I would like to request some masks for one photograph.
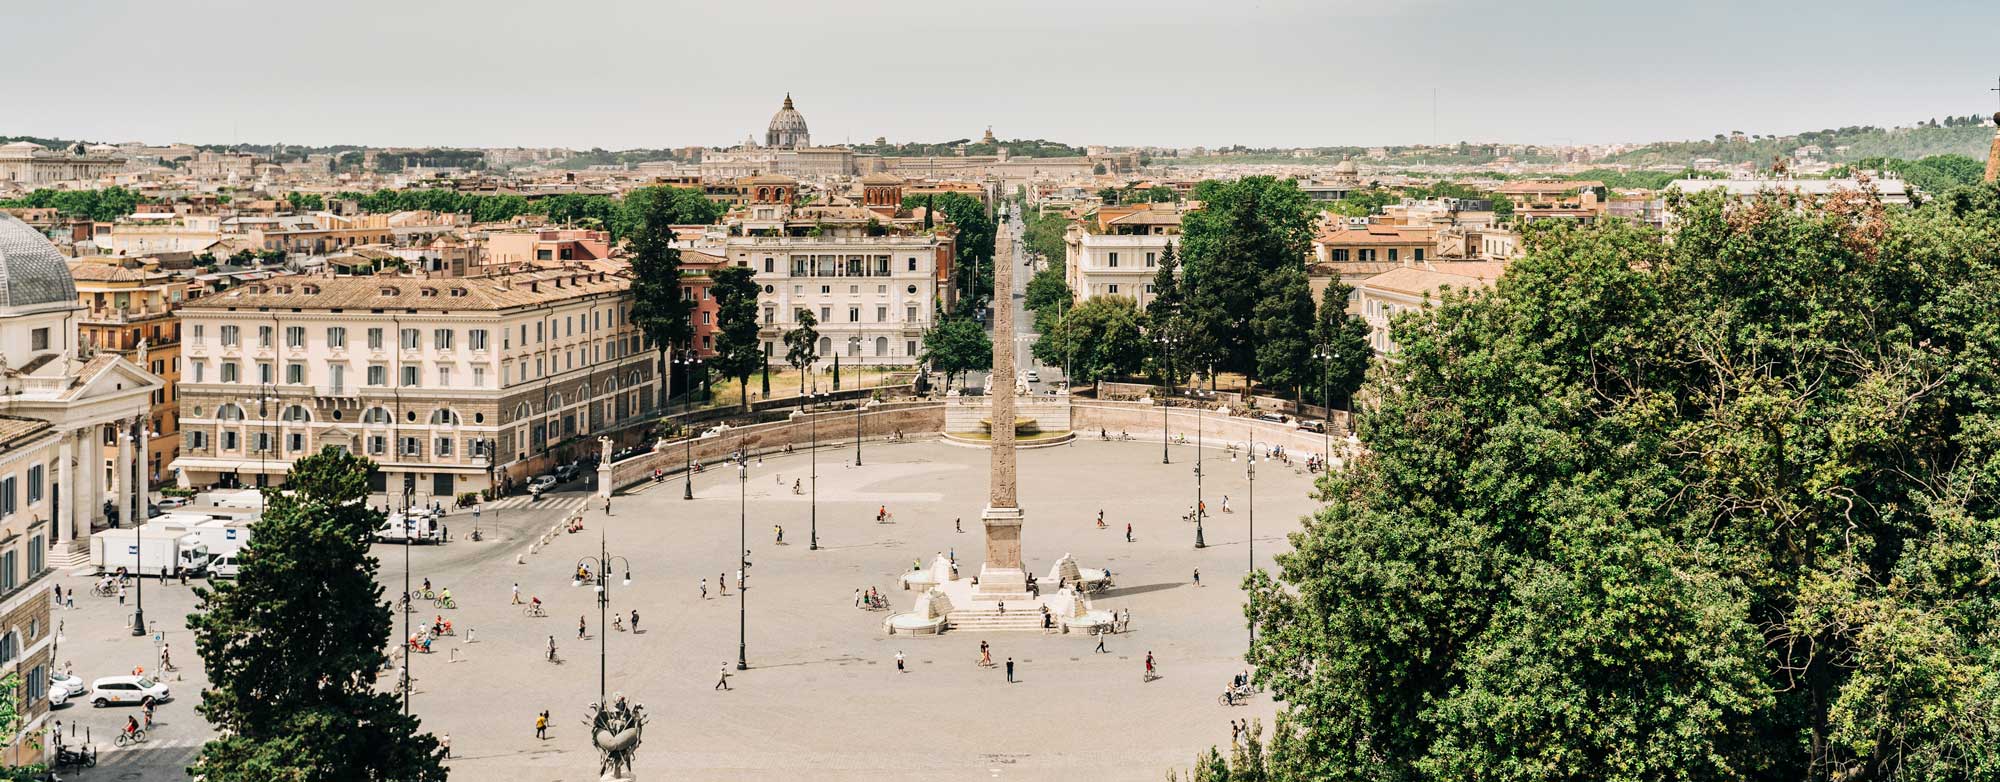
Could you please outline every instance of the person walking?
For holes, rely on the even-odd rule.
[[[536,716],[535,726],[536,738],[539,740],[546,740],[546,733],[549,720],[549,716],[547,711],[542,711]]]
[[[718,584],[720,596],[727,596],[727,588],[728,584],[725,573],[718,573]],[[740,587],[740,578],[739,580],[739,589]]]
[[[1125,539],[1127,543],[1133,542],[1133,529],[1132,525],[1129,521],[1125,527]]]
[[[1098,641],[1096,646],[1094,649],[1094,653],[1109,654],[1105,644],[1105,633],[1101,632],[1098,635]]]
[[[583,640],[586,636],[586,622],[584,617],[580,614],[579,619],[578,633],[577,636],[579,640]]]
[[[1009,656],[1006,660],[1006,674],[1007,680],[1010,684],[1015,682],[1014,674],[1015,666],[1013,659]]]
[[[729,685],[729,665],[726,663],[721,666],[719,680],[716,684],[713,689],[718,690],[728,691],[732,689]]]
[[[123,582],[122,581],[118,584],[117,593],[118,602],[120,606],[124,606],[126,601],[127,591]]]
[[[1199,569],[1197,567],[1193,572],[1193,582],[1195,586],[1200,587],[1201,585]]]
[[[630,614],[630,623],[632,632],[636,634],[639,630],[640,615],[636,609],[633,609]]]
[[[701,598],[705,600],[708,598],[708,590],[705,577],[700,580],[700,590]]]
[[[775,537],[775,544],[780,545],[784,545],[784,533],[782,525],[774,525]]]
[[[955,518],[954,524],[956,533],[963,533],[962,524],[962,517],[958,518]]]
[[[979,664],[983,667],[991,667],[993,664],[990,653],[990,648],[987,642],[983,640],[980,643],[980,652],[981,654]]]
[[[444,759],[451,759],[451,738],[448,732],[441,737],[439,744],[442,751]]]
[[[895,659],[896,667],[899,673],[906,672],[905,663],[905,654],[900,650],[898,650],[895,655]]]
[[[1144,680],[1149,682],[1155,678],[1155,661],[1152,652],[1149,650],[1146,654],[1144,665]]]
[[[859,588],[855,588],[853,595],[853,605],[857,608],[861,606],[862,596],[862,590]]]
[[[547,659],[553,663],[557,658],[557,645],[552,634],[548,638]]]
[[[521,604],[520,595],[520,589],[517,581],[512,585],[512,604],[517,605]]]

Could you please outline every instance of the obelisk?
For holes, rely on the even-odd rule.
[[[990,454],[990,482],[989,503],[982,515],[986,546],[986,558],[980,572],[977,596],[998,600],[1011,595],[1026,595],[1027,579],[1021,558],[1021,537],[1023,514],[1016,500],[1015,361],[1012,239],[1003,223],[996,233],[993,306],[994,312],[992,371],[988,391],[991,402],[992,442]]]

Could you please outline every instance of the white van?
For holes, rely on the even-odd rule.
[[[237,578],[240,572],[239,557],[239,552],[231,552],[211,559],[208,568],[208,572],[211,577],[224,578]]]

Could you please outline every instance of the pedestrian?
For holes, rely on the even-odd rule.
[[[179,570],[178,575],[180,585],[184,587],[187,586],[187,569],[183,568]]]
[[[729,685],[728,681],[729,677],[729,665],[726,663],[721,666],[719,680],[713,689],[727,691],[732,689]]]
[[[54,592],[54,598],[55,604],[59,607],[64,605],[62,589],[60,584],[55,584],[53,588]]]
[[[553,635],[549,635],[548,641],[547,659],[551,661],[555,660],[557,656],[557,648]]]
[[[1199,570],[1197,567],[1193,572],[1193,584],[1198,587],[1201,586]]]
[[[962,525],[962,517],[958,518],[955,518],[954,524],[956,532],[961,533],[963,532]]]
[[[632,631],[636,634],[638,632],[640,617],[639,613],[636,609],[632,609],[630,616],[630,623]]]
[[[1155,677],[1155,661],[1152,652],[1149,650],[1146,654],[1144,662],[1145,672],[1144,677],[1146,681],[1152,681]]]
[[[451,738],[448,732],[441,737],[439,744],[443,752],[443,756],[446,760],[451,758]]]
[[[783,545],[784,541],[783,537],[784,533],[782,525],[774,525],[775,533],[775,543],[779,545]]]
[[[862,590],[859,588],[855,588],[853,598],[854,607],[860,607],[862,598]]]
[[[1014,683],[1014,672],[1015,666],[1012,658],[1008,657],[1006,660],[1006,674],[1008,683]]]
[[[708,591],[705,577],[700,580],[700,588],[701,598],[705,600],[708,596]]]
[[[1096,646],[1094,649],[1094,653],[1098,653],[1109,654],[1105,644],[1105,633],[1101,632],[1098,635],[1098,641]]]
[[[718,573],[718,584],[720,596],[727,596],[727,581],[725,573]],[[739,589],[740,587],[740,579],[739,581]]]
[[[579,617],[578,638],[580,641],[586,637],[586,623],[584,617],[580,615]]]
[[[740,590],[744,588],[744,572],[740,567],[736,572],[736,582],[739,589]]]
[[[440,528],[442,539],[448,541],[450,538],[448,525],[440,525]]]
[[[1239,740],[1242,732],[1242,728],[1237,720],[1231,719],[1232,733],[1232,745],[1236,744]]]
[[[512,587],[512,604],[517,605],[521,604],[520,595],[520,590],[518,582],[515,582]]]
[[[1004,600],[999,600],[997,604],[998,613],[1003,616],[1004,616],[1006,609]]]
[[[611,515],[611,502],[608,496],[604,498],[604,512],[607,516]]]
[[[117,596],[119,605],[121,606],[125,605],[127,591],[125,586],[122,582],[118,585]]]
[[[1133,529],[1132,525],[1129,521],[1125,527],[1125,539],[1128,543],[1133,542]]]
[[[895,655],[895,660],[897,669],[899,672],[906,672],[905,663],[905,654],[900,650],[898,650]]]
[[[546,740],[546,735],[549,719],[549,713],[545,710],[538,714],[535,722],[536,738],[542,740]]]

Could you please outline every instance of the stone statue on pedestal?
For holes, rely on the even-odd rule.
[[[600,753],[600,782],[621,782],[635,779],[632,767],[647,719],[642,705],[628,706],[622,694],[615,694],[613,703],[608,707],[602,704],[591,704],[592,711],[591,734],[593,744]]]

